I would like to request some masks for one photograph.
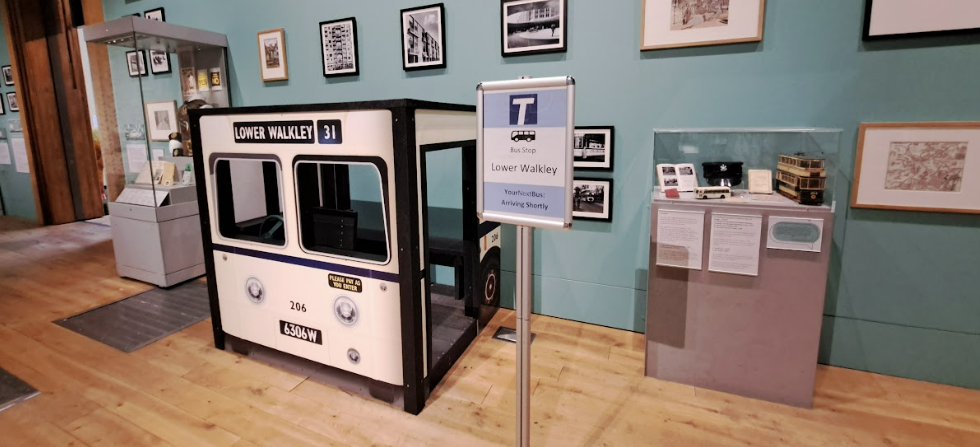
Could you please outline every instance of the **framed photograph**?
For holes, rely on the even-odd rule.
[[[177,132],[176,109],[176,101],[172,101],[149,102],[145,104],[147,123],[147,127],[151,141],[169,141],[169,135],[174,132]]]
[[[7,92],[6,95],[8,105],[11,112],[19,112],[19,104],[15,92]]]
[[[125,52],[129,77],[147,76],[146,63],[146,57],[144,51],[141,50]]]
[[[648,50],[761,41],[763,36],[763,26],[765,11],[765,0],[642,0],[641,25],[641,50]]]
[[[444,5],[440,4],[401,10],[403,70],[407,71],[425,69],[446,68],[446,45]]]
[[[143,17],[146,19],[160,21],[165,23],[164,7],[157,8],[143,12]]]
[[[4,66],[0,67],[0,71],[2,71],[4,85],[9,86],[13,86],[14,84],[13,76],[12,72],[12,68],[9,64]]]
[[[324,77],[359,75],[359,68],[356,21],[354,17],[332,21],[320,22],[320,32],[322,52],[323,72]]]
[[[596,220],[610,222],[612,221],[612,179],[603,179],[575,178],[573,182],[573,218],[577,219]]]
[[[5,115],[6,113],[6,111],[2,101],[0,101],[0,115]],[[2,133],[2,129],[0,129],[0,133]],[[16,98],[15,101],[16,103]]]
[[[288,79],[288,74],[285,43],[284,30],[281,28],[277,29],[264,31],[259,32],[257,36],[261,77],[263,81],[276,81]]]
[[[927,123],[861,123],[851,203],[852,208],[864,208],[961,213],[980,213],[980,148],[980,122],[931,122]]]
[[[866,0],[863,40],[873,40],[903,37],[972,33],[980,31],[980,3],[975,0]]]
[[[503,0],[501,5],[502,49],[502,56],[506,57],[530,54],[536,54],[567,51],[567,0]]]
[[[150,70],[154,75],[161,74],[171,73],[172,71],[171,65],[168,52],[163,51],[153,50],[149,50]]]
[[[580,126],[575,128],[574,135],[573,156],[575,169],[596,170],[613,170],[613,156],[614,126]]]

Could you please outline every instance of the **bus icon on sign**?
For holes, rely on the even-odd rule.
[[[536,135],[535,131],[513,131],[511,138],[515,143],[522,140],[526,142],[530,142],[536,140]]]

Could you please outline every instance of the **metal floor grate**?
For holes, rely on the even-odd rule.
[[[199,281],[193,281],[168,289],[154,289],[54,323],[70,330],[128,353],[136,350],[201,321],[210,316],[210,310],[206,283]]]
[[[1,412],[19,403],[27,400],[41,393],[28,384],[0,368],[0,412]]]

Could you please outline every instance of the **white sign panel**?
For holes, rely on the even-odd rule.
[[[657,228],[657,244],[656,265],[684,268],[702,270],[703,235],[704,231],[704,211],[677,211],[660,209],[658,213]]]
[[[770,216],[768,220],[767,249],[775,249],[797,251],[821,252],[824,219],[795,218],[787,217]]]
[[[12,161],[7,141],[0,143],[0,164],[7,165],[12,164]]]
[[[737,215],[714,213],[712,217],[711,236],[709,254],[709,270],[715,272],[729,273],[750,276],[758,276],[762,230],[762,216]]]
[[[28,160],[26,144],[24,138],[14,138],[10,140],[13,152],[14,160],[16,167],[16,172],[21,173],[30,173],[29,161]]]
[[[127,161],[129,173],[140,173],[147,160],[147,152],[146,145],[141,143],[131,143],[126,145]]]
[[[506,81],[481,84],[478,100],[479,133],[478,138],[478,211],[483,219],[493,221],[547,228],[570,228],[572,220],[571,192],[572,184],[572,148],[574,124],[574,86],[571,78],[561,77],[511,81]]]

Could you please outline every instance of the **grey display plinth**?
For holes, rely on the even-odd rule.
[[[169,188],[157,186],[156,191],[169,191],[173,204],[157,207],[115,202],[109,203],[114,250],[118,275],[165,287],[169,287],[205,274],[198,204],[195,186]],[[140,188],[140,185],[130,185],[126,188]]]
[[[655,191],[652,207],[646,338],[646,376],[799,407],[811,407],[831,245],[834,213],[829,206],[811,207],[798,205],[787,200],[778,202],[738,203],[717,200],[663,199]],[[758,216],[763,217],[758,277],[708,271],[711,240],[711,219],[714,212]],[[657,242],[658,214],[659,210],[704,211],[705,217],[701,271],[657,265]],[[766,231],[770,216],[823,219],[823,238],[820,253],[766,249]]]

